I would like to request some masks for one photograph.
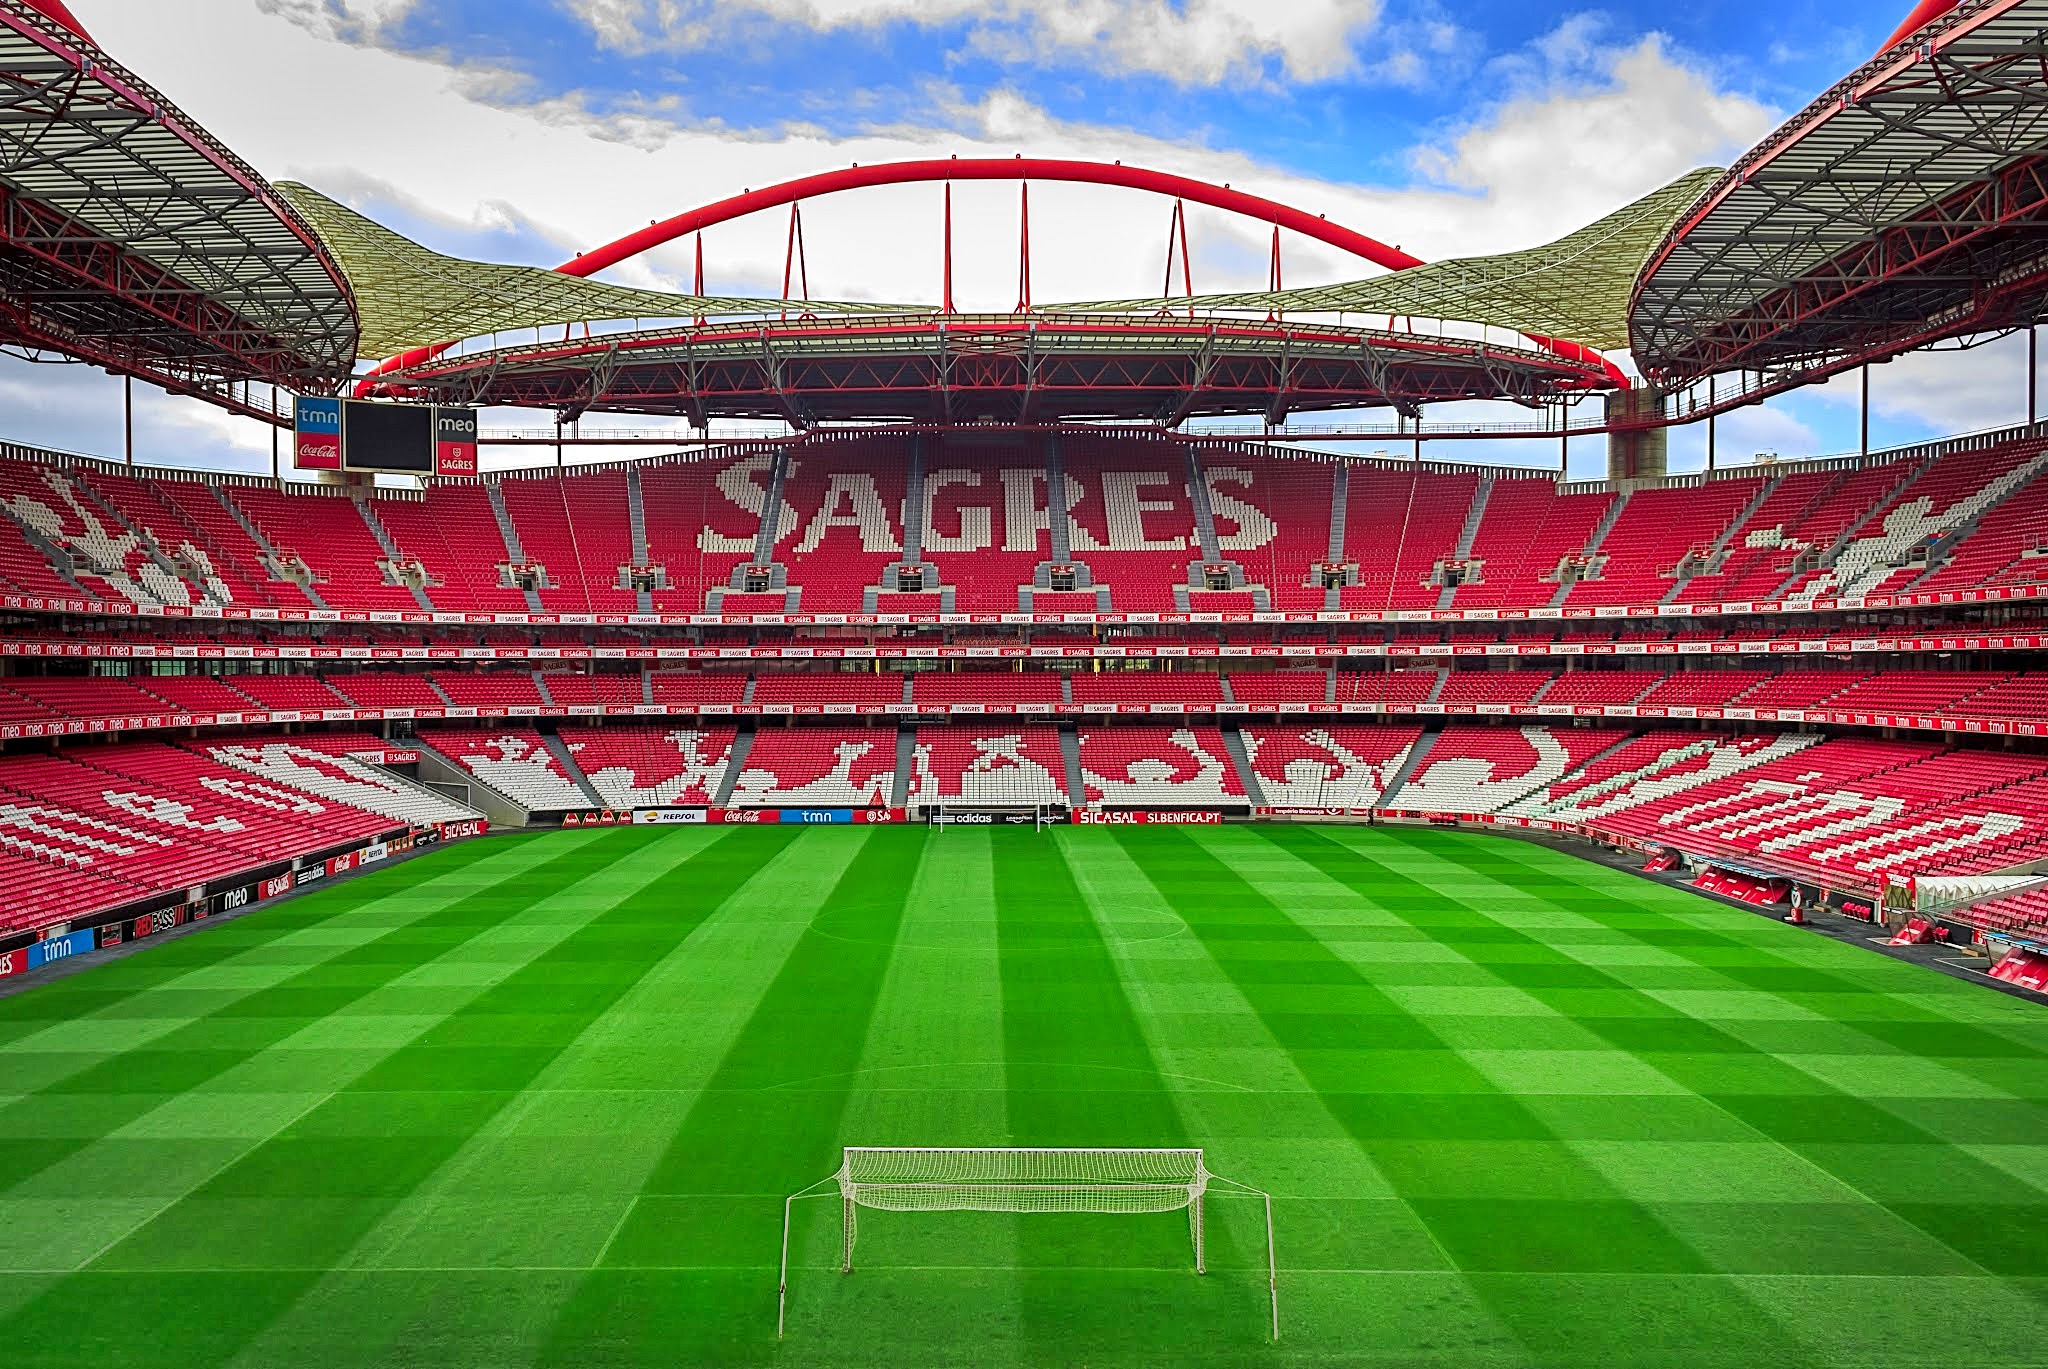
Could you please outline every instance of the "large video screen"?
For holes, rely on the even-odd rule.
[[[343,430],[343,468],[350,471],[400,473],[426,475],[436,472],[435,412],[434,408],[358,401],[346,401]]]

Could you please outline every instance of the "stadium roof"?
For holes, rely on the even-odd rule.
[[[1722,173],[1717,167],[1696,170],[1624,208],[1555,242],[1514,253],[1446,260],[1357,281],[1297,289],[1201,295],[1191,300],[1155,297],[1051,306],[1050,310],[1150,312],[1171,309],[1365,313],[1429,318],[1503,327],[1534,336],[1564,338],[1608,350],[1628,346],[1628,301],[1644,264],[1670,227]]]
[[[385,394],[448,403],[547,407],[571,418],[605,410],[685,415],[700,427],[710,418],[767,418],[805,428],[830,421],[1041,422],[1081,419],[1147,420],[1171,426],[1198,415],[1262,413],[1276,423],[1290,413],[1391,405],[1412,414],[1418,404],[1470,398],[1511,398],[1534,404],[1611,385],[1602,362],[1460,338],[1239,319],[1140,318],[1129,316],[942,315],[920,313],[866,318],[764,320],[540,342],[483,352],[423,357],[378,379]]]
[[[331,392],[348,375],[355,356],[356,322],[346,281],[313,234],[262,178],[159,94],[84,38],[67,9],[48,0],[0,0],[0,343],[51,350],[140,375],[173,390],[244,408],[233,387],[249,380]]]
[[[1642,277],[1634,305],[1630,338],[1639,364],[1654,381],[1672,385],[1743,368],[1801,381],[1948,337],[1978,334],[2034,321],[2048,289],[2048,0],[1962,0],[1944,13],[1924,5],[1903,38],[1802,111],[1733,167],[1667,235]]]
[[[684,295],[605,284],[552,270],[462,259],[431,251],[302,184],[283,182],[277,190],[311,223],[346,275],[355,294],[362,332],[357,347],[363,357],[379,358],[435,344],[536,327],[623,320],[772,315],[799,310],[820,314],[903,312],[904,305]]]

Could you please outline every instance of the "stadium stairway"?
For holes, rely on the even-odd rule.
[[[29,520],[20,516],[9,502],[0,499],[0,509],[17,528],[28,544],[45,557],[53,574],[81,598],[92,599],[102,597],[87,589],[70,570],[70,557]]]
[[[1346,463],[1335,464],[1332,476],[1332,504],[1329,515],[1329,537],[1325,566],[1339,566],[1344,563],[1350,468]],[[1331,586],[1325,590],[1323,609],[1329,613],[1341,610],[1341,587]]]
[[[1474,494],[1450,558],[1452,562],[1462,563],[1470,558],[1494,485],[1494,478],[1483,475]],[[1443,611],[1452,607],[1457,587],[1447,584],[1440,587],[1436,608]]]
[[[1777,489],[1784,477],[1774,475],[1763,481],[1749,502],[1744,505],[1708,547],[1702,561],[1703,568],[1709,573],[1724,561],[1732,541]],[[1675,577],[1672,586],[1659,602],[1667,605],[1679,602],[1688,584],[1699,572]]]
[[[71,484],[82,504],[90,505],[95,514],[137,541],[140,548],[170,579],[187,585],[202,605],[220,606],[230,602],[223,584],[217,574],[207,581],[194,577],[174,563],[153,536],[147,534],[75,472],[70,474]]]
[[[758,735],[752,726],[741,728],[735,737],[725,772],[721,777],[713,797],[713,806],[724,806],[729,803],[739,777],[743,771]]]
[[[914,724],[906,724],[899,729],[897,740],[895,775],[890,801],[891,806],[900,809],[908,806],[908,796],[914,776],[916,756],[916,728]]]
[[[599,808],[607,808],[611,806],[589,780],[570,751],[557,734],[550,732],[541,732],[543,743],[575,785]]]
[[[1832,569],[1839,555],[1885,510],[1908,498],[1912,489],[1935,465],[1934,457],[1919,461],[1901,481],[1876,495],[1874,499],[1847,522],[1820,555],[1818,564],[1822,570]],[[1814,572],[1796,571],[1773,588],[1770,598],[1783,599],[1792,595]],[[1823,504],[1828,494],[1815,504]]]
[[[1203,563],[1220,564],[1224,561],[1217,532],[1209,486],[1196,449],[1190,446],[1184,454],[1186,478],[1196,537]]]
[[[424,787],[445,801],[454,802],[448,796],[433,788],[434,784],[466,786],[468,806],[483,813],[494,826],[522,828],[530,824],[531,812],[522,804],[488,784],[466,767],[422,740],[414,738],[407,744],[421,754],[420,769]]]
[[[2042,473],[2048,464],[2038,455],[2024,467],[2021,477],[1991,491],[1993,497],[1979,506],[1971,506],[1966,515],[1941,533],[1929,553],[1926,569],[1899,588],[1901,593],[1915,593],[1952,561],[1957,548],[1977,531],[1986,518],[2014,500],[2024,497],[2030,489],[2042,481]]]
[[[1056,436],[1045,443],[1045,453],[1049,555],[1053,563],[1071,564],[1074,560],[1071,548],[1072,510],[1073,500],[1067,488],[1064,458],[1061,441]]]
[[[293,584],[314,609],[329,609],[334,607],[325,601],[310,580],[302,581],[284,573],[285,560],[275,545],[271,543],[256,524],[230,497],[222,485],[209,483],[206,488],[258,549],[266,560],[266,568],[274,580]]]
[[[1382,793],[1380,802],[1382,806],[1391,807],[1397,806],[1394,801],[1402,787],[1422,764],[1441,736],[1440,729],[1432,728],[1424,731],[1411,748],[1401,765],[1387,783]]]
[[[753,556],[755,565],[768,566],[774,562],[775,548],[782,522],[788,470],[788,453],[786,448],[777,448],[771,465],[769,487],[762,506],[763,510],[757,531]]]
[[[1244,785],[1248,799],[1253,806],[1266,806],[1266,799],[1251,757],[1239,729],[1233,725],[1226,725],[1221,729],[1225,749],[1231,763]]]
[[[1598,571],[1601,564],[1600,547],[1622,516],[1631,501],[1633,490],[1623,489],[1610,503],[1579,552],[1586,560],[1589,569]],[[1560,574],[1559,587],[1548,606],[1561,609],[1570,597],[1578,582],[1566,579]]]
[[[626,481],[629,524],[634,565],[646,568],[652,564],[647,533],[645,507],[642,489],[640,462],[628,463]],[[637,593],[636,610],[641,613],[654,613],[656,609],[652,592],[641,588]]]
[[[902,512],[902,560],[909,565],[921,565],[925,530],[926,494],[926,443],[922,437],[914,437],[910,440],[904,504]]]
[[[529,565],[526,553],[505,501],[502,490],[496,482],[486,482],[484,487],[510,562],[516,565]],[[545,608],[537,590],[527,589],[523,591],[529,612],[537,614],[545,612]]]
[[[401,564],[407,559],[392,537],[388,529],[374,511],[370,499],[353,500],[363,520],[394,567]],[[422,587],[414,585],[409,587],[414,598],[422,610],[430,613],[438,610]]]
[[[1060,723],[1059,730],[1060,742],[1066,776],[1067,790],[1077,808],[1085,803],[1086,791],[1080,757],[1078,726],[1070,721]]]

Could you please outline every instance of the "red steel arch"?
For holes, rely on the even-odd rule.
[[[1954,9],[1959,0],[1919,0],[1917,6],[1879,50],[1879,55],[1889,51],[1910,35],[1934,20]]]
[[[1183,176],[1115,163],[1017,156],[1012,158],[930,159],[849,167],[817,174],[729,198],[639,230],[557,267],[561,273],[585,277],[690,233],[793,202],[848,190],[945,181],[1043,181],[1110,186],[1173,196],[1271,223],[1344,250],[1391,271],[1423,265],[1420,259],[1316,215],[1244,192]]]
[[[1017,155],[1011,158],[927,159],[849,167],[815,174],[728,198],[651,225],[574,258],[554,269],[565,275],[587,277],[691,233],[749,215],[815,197],[849,190],[949,181],[1041,181],[1109,186],[1167,195],[1270,223],[1343,250],[1385,269],[1397,271],[1424,265],[1423,260],[1378,240],[1299,209],[1260,196],[1184,176],[1122,164]],[[374,391],[374,377],[433,359],[447,349],[447,343],[405,352],[378,365],[356,386],[359,396]],[[1601,363],[1612,379],[1626,387],[1627,379],[1593,349],[1566,340],[1530,335],[1538,345],[1568,359]]]

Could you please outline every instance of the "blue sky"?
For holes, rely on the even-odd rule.
[[[1570,230],[1699,164],[1723,164],[1870,54],[1909,5],[1747,0],[1591,5],[1423,0],[177,0],[76,0],[74,9],[100,40],[271,177],[304,179],[442,251],[543,265],[697,203],[831,166],[918,156],[1035,154],[1123,159],[1231,183],[1304,206],[1430,258],[1532,245]],[[1041,300],[1156,291],[1168,206],[1142,195],[1046,188],[1033,194],[1034,271]],[[931,300],[937,291],[937,190],[842,196],[805,209],[814,289],[821,294]],[[1876,440],[1907,441],[2018,418],[2021,350],[2009,344],[1961,358],[1916,358],[1878,373]],[[101,452],[119,446],[118,390],[105,377],[0,364],[6,435]],[[1722,455],[1774,449],[1789,458],[1855,446],[1853,386],[1834,386],[1723,421]],[[267,464],[268,434],[186,402],[147,401],[139,429],[147,457],[205,464]],[[1015,190],[987,187],[958,197],[961,293],[1004,308],[1015,281]],[[707,235],[712,289],[771,293],[780,283],[783,219],[765,215]],[[1192,217],[1198,290],[1264,284],[1264,230],[1202,211]],[[1287,245],[1289,284],[1357,275],[1358,264],[1308,243]],[[686,286],[689,262],[682,246],[619,270],[627,282]],[[1704,433],[1674,436],[1675,465],[1697,465]],[[1575,474],[1596,471],[1598,443],[1574,449]]]
[[[1194,139],[1320,179],[1406,185],[1412,177],[1401,153],[1445,126],[1458,124],[1518,82],[1599,74],[1592,65],[1544,55],[1545,40],[1574,20],[1598,43],[1624,46],[1656,33],[1743,92],[1779,110],[1805,101],[1871,51],[1896,19],[1875,5],[1845,19],[1842,5],[1804,1],[1571,8],[1546,4],[1391,0],[1346,35],[1349,63],[1309,69],[1282,51],[1246,51],[1220,80],[1139,68],[1094,48],[1046,41],[1028,18],[1006,20],[997,5],[931,23],[890,15],[900,7],[878,2],[868,19],[828,27],[777,19],[775,4],[684,6],[713,25],[702,40],[662,23],[653,5],[590,3],[582,14],[613,12],[653,44],[606,41],[604,29],[559,0],[437,0],[403,12],[375,32],[378,40],[395,47],[488,63],[530,78],[534,103],[582,91],[597,112],[642,108],[649,99],[677,99],[675,116],[763,136],[803,123],[843,132],[891,122],[943,128],[950,106],[974,103],[994,89],[1016,90],[1058,120],[1111,124],[1166,141]]]

